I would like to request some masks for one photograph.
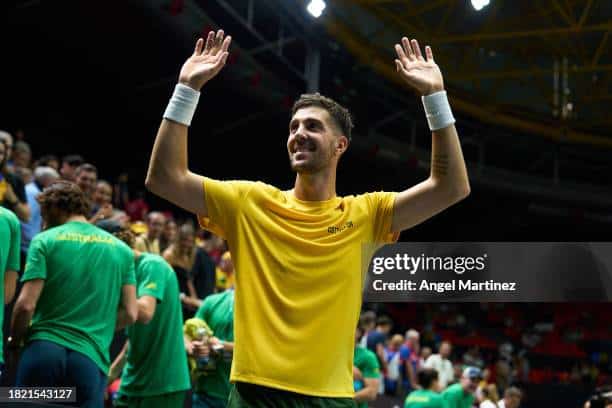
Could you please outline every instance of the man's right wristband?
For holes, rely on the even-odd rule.
[[[200,95],[200,92],[195,90],[188,86],[179,83],[175,87],[175,89],[163,116],[166,119],[182,124],[189,127],[195,112]]]

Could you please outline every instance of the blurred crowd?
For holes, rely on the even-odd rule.
[[[211,233],[195,228],[193,220],[179,222],[171,212],[153,211],[145,200],[143,190],[133,194],[129,191],[127,174],[121,174],[114,184],[103,178],[95,164],[86,161],[80,154],[67,155],[60,158],[52,154],[45,154],[35,158],[30,147],[19,132],[16,138],[6,131],[0,131],[0,205],[14,212],[19,218],[22,228],[21,259],[25,259],[30,242],[44,227],[36,198],[44,188],[59,179],[75,182],[89,198],[92,209],[89,220],[93,224],[115,223],[122,228],[128,226],[137,236],[134,249],[163,256],[176,272],[184,306],[185,319],[191,317],[203,299],[210,294],[233,287],[233,266],[225,242]]]

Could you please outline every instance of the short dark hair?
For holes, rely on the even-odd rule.
[[[84,160],[82,156],[78,155],[67,155],[62,158],[62,163],[67,163],[71,166],[79,166],[84,163]]]
[[[351,133],[354,126],[353,123],[352,117],[348,109],[347,109],[332,99],[319,94],[318,92],[313,94],[302,94],[298,100],[294,104],[292,110],[292,117],[300,109],[313,106],[326,110],[338,126],[343,134],[351,141],[352,137]]]
[[[382,326],[386,325],[391,326],[393,325],[393,323],[390,317],[385,315],[384,315],[377,318],[376,323],[378,326]]]
[[[370,326],[376,322],[376,314],[372,311],[367,311],[361,314],[359,321],[359,325],[363,328],[366,326]]]
[[[435,369],[429,368],[425,368],[418,371],[417,376],[419,385],[420,385],[425,389],[429,389],[435,380],[436,381],[438,378],[438,373]]]
[[[50,185],[36,198],[39,204],[43,213],[47,212],[53,208],[65,213],[67,215],[82,215],[86,217],[90,216],[90,205],[88,199],[80,188],[75,183],[63,180],[57,180]]]
[[[78,166],[75,172],[75,174],[77,177],[80,173],[85,172],[92,172],[97,174],[98,173],[97,168],[93,165],[89,163],[85,163]]]

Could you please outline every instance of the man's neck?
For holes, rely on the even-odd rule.
[[[319,173],[311,174],[298,173],[296,177],[293,193],[296,198],[303,201],[325,201],[336,197],[336,189],[335,191],[336,180],[335,169],[328,169],[326,173],[325,171]]]
[[[87,223],[88,222],[85,216],[81,215],[71,215],[70,217],[69,215],[65,222],[83,222]]]

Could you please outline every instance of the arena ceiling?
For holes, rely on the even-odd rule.
[[[611,146],[610,131],[612,125],[608,105],[611,99],[612,57],[610,50],[609,36],[612,29],[612,2],[604,0],[535,0],[525,1],[491,0],[490,5],[477,12],[467,0],[337,0],[331,1],[324,17],[329,32],[350,49],[360,60],[368,60],[377,71],[392,80],[398,80],[389,61],[392,56],[392,45],[402,35],[414,37],[432,46],[438,63],[443,68],[448,86],[453,92],[455,107],[479,120],[504,125],[558,140]]]

